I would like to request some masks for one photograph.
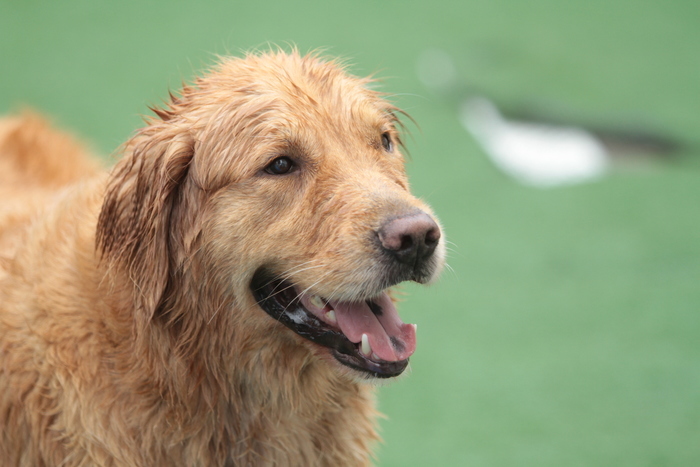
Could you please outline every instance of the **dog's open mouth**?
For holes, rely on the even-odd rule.
[[[291,329],[304,338],[329,349],[336,360],[349,367],[379,378],[395,377],[402,373],[408,365],[408,359],[416,347],[416,334],[414,325],[403,323],[392,301],[386,291],[371,299],[358,302],[350,302],[327,300],[317,295],[304,294],[288,281],[278,279],[263,267],[256,272],[251,282],[252,293],[259,306],[273,318]]]

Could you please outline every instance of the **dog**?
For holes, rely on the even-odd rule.
[[[405,280],[428,284],[437,278],[445,259],[442,230],[430,208],[409,192],[400,136],[399,110],[372,88],[372,80],[353,77],[335,60],[292,52],[271,51],[222,60],[205,75],[170,97],[121,149],[122,156],[111,170],[104,170],[81,144],[32,114],[0,120],[0,464],[10,466],[264,466],[369,465],[377,439],[374,383],[401,375],[416,347],[416,327],[400,320],[390,291]]]

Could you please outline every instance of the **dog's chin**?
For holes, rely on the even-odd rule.
[[[250,283],[250,289],[256,302],[270,317],[312,343],[321,354],[328,355],[345,369],[350,369],[352,375],[367,380],[394,378],[402,374],[409,364],[409,357],[415,349],[415,326],[401,322],[392,301],[385,291],[368,298],[363,297],[353,301],[339,301],[327,300],[312,294],[290,282],[279,278],[270,270],[264,267],[257,270]]]

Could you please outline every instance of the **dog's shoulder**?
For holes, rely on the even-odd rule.
[[[95,173],[99,167],[98,159],[92,157],[85,146],[69,133],[55,128],[46,117],[30,111],[26,111],[19,115],[0,119],[0,186],[20,183],[54,188],[72,183]]]

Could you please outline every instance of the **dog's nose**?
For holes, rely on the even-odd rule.
[[[441,236],[440,229],[431,216],[422,211],[420,212],[389,220],[382,225],[378,231],[378,236],[382,247],[401,263],[417,267],[433,254]]]

